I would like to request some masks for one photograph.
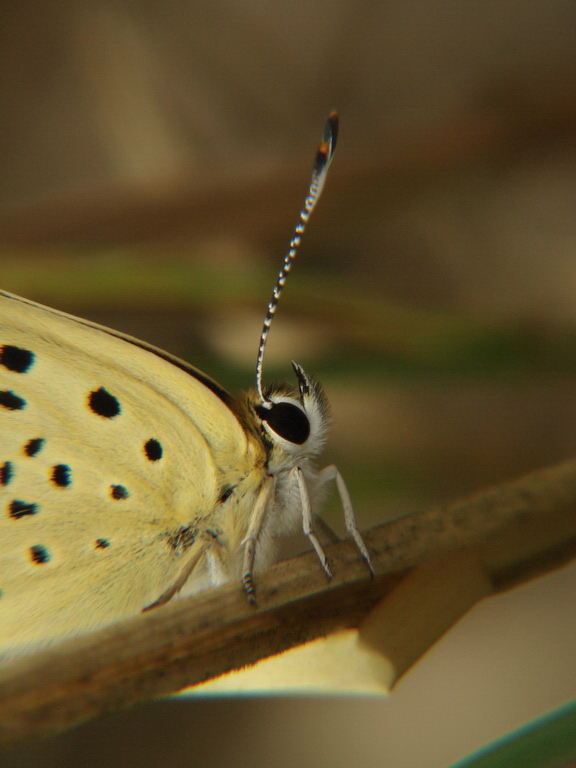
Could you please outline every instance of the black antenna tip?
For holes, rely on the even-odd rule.
[[[328,117],[325,126],[322,141],[318,149],[315,162],[315,172],[318,174],[324,170],[330,162],[334,154],[337,142],[339,122],[338,112],[334,111]]]
[[[324,141],[329,141],[332,145],[332,154],[334,150],[337,142],[339,123],[339,116],[337,111],[333,110],[329,115],[326,122],[324,134]]]

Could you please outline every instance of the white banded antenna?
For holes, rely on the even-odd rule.
[[[267,407],[268,400],[264,395],[262,385],[262,368],[264,351],[268,334],[286,279],[298,252],[302,237],[311,214],[315,207],[321,194],[332,158],[336,147],[339,121],[338,114],[334,111],[329,115],[325,125],[322,141],[317,151],[309,191],[299,216],[299,220],[297,224],[271,297],[267,310],[259,343],[256,370],[256,382],[257,392],[263,406]]]

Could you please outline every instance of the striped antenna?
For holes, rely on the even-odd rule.
[[[286,279],[298,252],[302,237],[310,217],[317,203],[322,191],[330,164],[336,147],[339,121],[338,114],[334,111],[329,116],[326,122],[322,141],[317,151],[312,177],[307,198],[299,215],[299,220],[297,224],[271,297],[267,310],[259,343],[256,371],[256,384],[258,396],[265,407],[269,401],[263,394],[262,377],[263,355],[272,320],[276,310]]]

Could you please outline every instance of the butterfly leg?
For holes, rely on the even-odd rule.
[[[336,466],[330,465],[321,470],[318,475],[318,488],[329,482],[335,481],[343,508],[346,528],[368,566],[373,577],[374,572],[370,556],[357,526],[354,512],[346,484]]]
[[[210,544],[210,539],[203,539],[196,542],[196,544],[192,549],[188,561],[176,580],[162,595],[152,603],[143,608],[141,612],[146,612],[168,602],[174,595],[180,591],[192,573],[202,556],[206,551]]]
[[[251,603],[255,603],[255,591],[253,577],[253,571],[256,552],[256,544],[260,535],[267,510],[274,493],[276,482],[273,476],[267,476],[261,487],[254,509],[251,515],[247,533],[242,542],[244,549],[242,580],[243,587],[248,599]]]
[[[313,527],[313,517],[310,499],[304,476],[300,468],[296,467],[294,470],[299,488],[302,507],[303,529],[304,533],[312,544],[316,552],[324,570],[328,578],[331,579],[332,575],[328,561],[317,535]]]

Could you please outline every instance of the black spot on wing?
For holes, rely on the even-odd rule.
[[[153,462],[157,461],[162,458],[163,452],[162,446],[158,440],[152,438],[147,441],[144,445],[144,452],[148,460]]]
[[[120,403],[116,397],[108,392],[104,387],[100,388],[89,393],[88,398],[88,406],[93,413],[104,418],[113,418],[118,415],[121,411]]]
[[[39,545],[35,545],[29,548],[30,557],[33,563],[40,565],[40,564],[44,564],[50,561],[50,556],[48,551],[45,546]]]
[[[118,500],[122,500],[128,498],[130,494],[126,488],[122,485],[111,485],[111,495],[113,499]]]
[[[45,442],[45,438],[35,438],[28,441],[24,447],[24,453],[29,457],[34,457],[43,449]]]
[[[23,500],[16,499],[11,501],[8,508],[9,510],[9,516],[14,519],[19,519],[23,517],[37,514],[39,511],[39,505],[35,503],[23,501]]]
[[[13,477],[14,471],[12,462],[7,461],[2,465],[0,467],[0,485],[5,486],[9,484]]]
[[[20,397],[10,390],[0,391],[0,405],[8,410],[23,410],[26,406],[26,400]]]
[[[71,483],[71,470],[69,466],[65,464],[59,464],[52,467],[51,478],[51,482],[58,487],[68,487]]]
[[[30,369],[34,362],[35,356],[33,352],[29,350],[10,345],[4,345],[0,347],[0,364],[9,370],[19,373],[26,373]]]

